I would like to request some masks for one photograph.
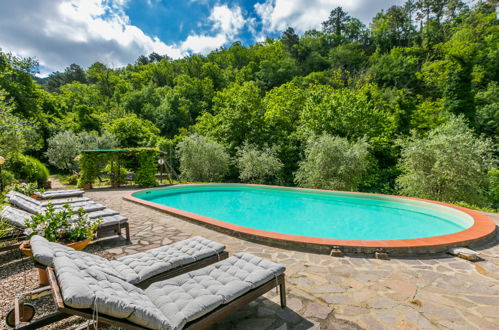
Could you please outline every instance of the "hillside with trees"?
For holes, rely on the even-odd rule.
[[[479,1],[471,8],[459,0],[411,0],[400,6],[393,6],[376,14],[368,27],[339,7],[333,9],[320,30],[311,30],[299,35],[290,27],[278,38],[248,46],[237,43],[204,56],[196,55],[176,60],[155,53],[139,57],[135,64],[112,69],[98,61],[86,69],[75,63],[45,79],[33,79],[39,65],[34,59],[17,57],[4,50],[0,54],[0,153],[18,161],[7,162],[2,181],[26,178],[19,168],[37,166],[36,158],[48,166],[52,172],[77,173],[79,164],[75,158],[81,149],[125,147],[156,147],[170,154],[178,171],[188,180],[262,183],[406,195],[457,203],[462,202],[479,206],[497,208],[499,204],[499,173],[497,169],[497,151],[499,116],[499,27],[494,1]]]

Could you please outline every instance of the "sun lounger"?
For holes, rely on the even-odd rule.
[[[121,236],[121,230],[125,228],[126,239],[130,240],[129,226],[127,218],[120,215],[119,212],[105,208],[106,209],[87,213],[90,218],[101,218],[102,221],[99,225],[97,232],[98,236],[109,231],[114,231]],[[31,218],[32,214],[20,209],[9,206],[4,206],[1,211],[0,215],[0,219],[8,223],[21,231],[25,229],[25,221]]]
[[[86,202],[93,202],[87,197],[79,197],[67,198],[63,198],[41,201],[33,198],[24,194],[14,191],[10,191],[7,195],[7,197],[12,198],[18,198],[34,204],[36,204],[42,207],[46,207],[48,204],[57,205],[62,205],[67,203],[70,204]]]
[[[225,246],[216,242],[197,236],[174,243],[156,248],[143,252],[120,257],[114,260],[109,260],[96,255],[81,251],[76,251],[69,247],[57,243],[51,242],[40,236],[36,235],[31,238],[30,243],[35,262],[39,268],[53,267],[53,260],[59,256],[67,256],[83,267],[96,267],[108,274],[120,278],[125,281],[143,288],[154,282],[205,266],[226,258],[229,254],[225,251]]]
[[[46,191],[42,193],[38,193],[35,195],[37,195],[39,199],[54,199],[67,198],[82,197],[85,191],[76,189],[71,189],[73,190],[56,190]]]
[[[104,272],[95,267],[86,267],[65,256],[59,256],[54,259],[54,268],[48,268],[49,279],[53,297],[59,311],[58,320],[75,315],[104,324],[130,329],[201,329],[216,323],[275,287],[280,287],[281,307],[286,306],[284,266],[272,262],[247,253],[237,253],[232,257],[200,269],[166,280],[155,283],[143,290],[119,278]],[[22,303],[16,302],[16,329],[22,329],[24,325],[20,311],[24,310]],[[34,322],[28,325],[33,327]],[[48,324],[46,318],[44,324]]]
[[[15,192],[11,191],[6,196],[6,200],[11,204],[21,209],[33,214],[40,213],[44,213],[49,203],[53,204],[56,209],[63,209],[64,204],[68,203],[72,210],[84,209],[86,212],[90,212],[102,210],[106,208],[103,204],[99,204],[84,198],[78,199],[70,199],[57,201],[53,201],[41,202],[31,198],[31,197]]]

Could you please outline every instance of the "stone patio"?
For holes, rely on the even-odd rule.
[[[274,290],[212,328],[215,329],[386,329],[499,329],[499,239],[485,247],[475,248],[484,260],[475,263],[444,254],[418,258],[382,260],[349,256],[338,258],[316,254],[285,250],[249,242],[226,235],[122,199],[127,190],[99,190],[87,192],[86,196],[117,210],[129,218],[132,240],[131,244],[127,244],[120,238],[99,240],[90,247],[91,251],[109,258],[134,253],[174,242],[195,235],[199,235],[225,244],[229,253],[245,251],[286,265],[288,308],[280,309],[279,298]],[[28,259],[4,258],[0,256],[1,264],[14,269],[14,275],[0,275],[0,299],[3,315],[12,305],[8,299],[24,289],[36,287],[36,280],[23,278],[35,274],[33,270],[25,271]],[[18,277],[19,286],[6,286],[10,276]],[[498,224],[499,215],[490,215]],[[1,317],[0,328],[6,326]],[[44,304],[50,304],[49,297]]]

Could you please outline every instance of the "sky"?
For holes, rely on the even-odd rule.
[[[40,76],[47,76],[50,72],[62,71],[73,62],[86,68],[98,60],[110,67],[118,67],[135,62],[140,55],[147,55],[153,52],[176,59],[193,54],[206,54],[221,47],[227,47],[237,41],[247,45],[263,41],[268,37],[278,37],[288,27],[293,27],[298,34],[314,28],[319,29],[331,10],[339,6],[368,25],[374,15],[379,11],[395,4],[403,4],[402,0],[238,0],[231,1],[214,0],[0,0],[0,48],[2,52],[10,52],[21,57],[35,57],[40,63]]]

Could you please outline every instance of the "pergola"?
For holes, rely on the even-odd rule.
[[[121,178],[121,171],[124,160],[131,156],[136,157],[135,163],[137,164],[133,170],[135,170],[135,181],[141,186],[148,187],[157,185],[156,174],[159,164],[161,167],[161,171],[165,168],[167,173],[176,176],[174,169],[163,156],[167,154],[163,151],[153,148],[128,148],[124,149],[110,149],[82,150],[80,156],[80,165],[81,169],[80,176],[80,185],[84,188],[90,188],[92,184],[98,177],[101,165],[106,163],[110,163],[110,177],[112,186],[118,186],[122,183]],[[171,182],[171,176],[169,178]]]

